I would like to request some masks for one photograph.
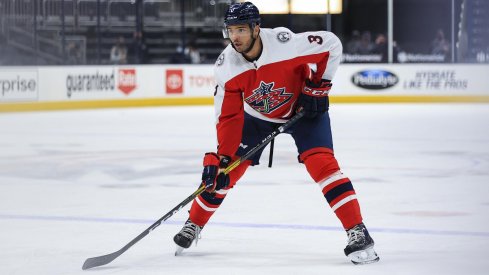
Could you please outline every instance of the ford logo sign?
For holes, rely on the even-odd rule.
[[[361,88],[372,90],[377,90],[389,88],[396,85],[399,81],[398,77],[394,74],[388,71],[380,70],[366,70],[355,73],[352,77],[352,83],[357,86]]]

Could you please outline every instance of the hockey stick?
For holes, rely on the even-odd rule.
[[[186,205],[206,190],[206,186],[202,185],[202,186],[158,220],[127,244],[119,250],[110,254],[86,259],[82,267],[83,270],[89,269],[95,267],[105,265],[111,262],[122,254],[152,231],[180,210]],[[295,116],[272,132],[253,148],[251,149],[244,155],[230,164],[223,172],[223,173],[227,174],[240,165],[244,161],[250,158],[259,150],[265,146],[275,137],[289,128],[301,118],[305,114],[302,112],[298,112]]]

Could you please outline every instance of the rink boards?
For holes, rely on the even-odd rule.
[[[32,67],[0,67],[0,112],[21,111],[123,107],[179,105],[212,105],[215,86],[213,74],[214,65],[142,65],[138,66],[126,65],[124,66],[54,66]],[[338,68],[331,93],[331,101],[335,103],[389,103],[412,102],[489,102],[489,65],[416,64],[343,64]]]

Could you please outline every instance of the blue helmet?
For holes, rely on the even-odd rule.
[[[224,21],[225,27],[232,25],[244,24],[248,24],[251,26],[260,25],[260,16],[258,8],[254,4],[250,2],[244,2],[242,3],[231,4],[225,14]]]

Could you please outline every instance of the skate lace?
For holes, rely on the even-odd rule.
[[[195,239],[195,243],[197,246],[198,239],[200,239],[200,237],[201,227],[191,222],[188,222],[182,229],[180,232],[181,235],[188,239],[193,240]]]
[[[362,229],[363,228],[359,228],[355,227],[347,232],[348,238],[348,245],[351,245],[359,242],[365,239],[365,235]]]

